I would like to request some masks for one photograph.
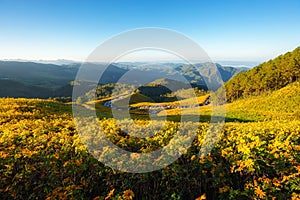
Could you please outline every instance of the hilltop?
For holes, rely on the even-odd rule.
[[[296,81],[300,80],[300,46],[293,51],[282,55],[281,55],[274,59],[261,64],[248,71],[240,73],[234,77],[225,84],[227,100],[230,102],[239,98],[243,98],[251,96],[255,96],[259,95],[263,93],[268,93],[272,91],[277,90],[286,86]]]

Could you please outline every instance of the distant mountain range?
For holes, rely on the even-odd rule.
[[[35,60],[15,59],[5,59],[2,61],[7,61],[14,62],[12,61],[21,62],[31,62],[44,64],[65,65],[76,64],[80,64],[84,62],[82,61],[78,61],[65,59],[47,60]],[[239,67],[252,68],[260,64],[262,62],[257,61],[253,61],[223,60],[215,60],[214,62],[219,64],[223,66],[235,67]],[[165,66],[168,65],[168,66],[173,65],[183,65],[188,64],[179,60],[177,61],[173,60],[175,61],[164,62],[166,61],[146,62],[121,62],[115,63],[113,64],[120,65],[140,66],[142,65],[157,64]],[[104,64],[104,62],[98,62],[94,64]],[[195,61],[192,63],[202,63],[200,62],[195,62]]]
[[[66,97],[70,97],[72,94],[72,86],[71,82],[75,80],[77,72],[81,65],[80,63],[72,63],[59,65],[31,62],[5,61],[0,61],[0,97],[22,97],[33,98]],[[190,83],[201,87],[206,90],[208,85],[212,86],[208,89],[217,89],[222,81],[226,82],[235,75],[243,71],[245,71],[249,68],[244,68],[226,67],[216,64],[217,68],[209,66],[212,64],[206,63],[193,65],[189,65],[181,63],[160,63],[156,64],[142,63],[113,63],[106,69],[99,81],[100,84],[115,83],[118,81],[128,84],[144,83],[144,84],[163,78],[178,80],[183,77]],[[96,75],[104,70],[106,66],[105,64],[97,63],[88,63],[86,68],[82,72],[87,75],[82,81],[91,82],[89,75]],[[216,75],[219,71],[221,80],[215,80]],[[129,72],[130,76],[126,76],[127,72]],[[205,84],[213,82],[213,84]]]

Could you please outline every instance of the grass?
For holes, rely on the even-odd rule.
[[[296,119],[300,119],[300,113],[299,109],[300,105],[300,84],[298,81],[279,90],[272,92],[272,93],[259,96],[254,96],[244,99],[240,99],[235,101],[231,103],[226,104],[226,121],[233,121],[244,122],[257,121],[289,119],[292,120]],[[159,116],[200,115],[203,116],[211,116],[212,112],[212,106],[205,106],[198,108],[190,108],[178,109],[180,108],[171,109],[158,113]],[[223,112],[223,108],[214,107],[214,116],[217,116]],[[208,117],[203,119],[209,119]]]
[[[195,97],[190,98],[182,100],[171,102],[156,103],[154,102],[141,102],[134,104],[131,105],[131,107],[136,108],[136,107],[147,106],[180,106],[186,106],[200,104],[204,103],[210,95],[208,94],[201,96],[195,98]]]

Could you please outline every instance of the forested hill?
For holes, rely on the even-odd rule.
[[[248,71],[239,74],[234,77],[225,84],[226,91],[227,101],[230,102],[236,99],[250,96],[254,96],[279,89],[287,85],[300,79],[300,46],[294,50],[283,55],[281,55],[274,59],[267,62],[261,64]]]

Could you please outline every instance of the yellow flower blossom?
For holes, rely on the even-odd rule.
[[[258,186],[254,191],[254,192],[256,195],[257,196],[262,199],[266,197],[265,191],[264,193]]]
[[[134,195],[135,196],[132,190],[125,190],[123,193],[122,198],[123,196],[124,200],[133,200]]]

